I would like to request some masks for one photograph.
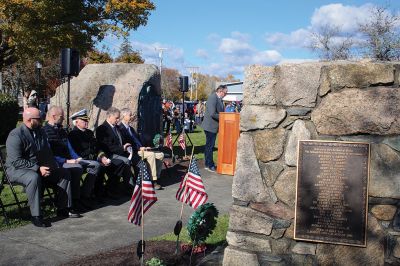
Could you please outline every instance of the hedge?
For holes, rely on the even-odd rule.
[[[8,135],[10,131],[16,127],[18,121],[19,111],[19,107],[18,103],[16,99],[6,94],[1,94],[0,92],[0,112],[1,116],[0,127],[0,144],[4,144]]]

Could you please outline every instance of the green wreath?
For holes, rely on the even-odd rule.
[[[215,229],[217,221],[216,219],[218,216],[218,211],[215,206],[211,203],[206,203],[206,204],[199,206],[195,212],[193,213],[188,222],[187,228],[189,236],[191,239],[194,246],[204,242],[206,239],[212,232]]]
[[[160,134],[156,134],[153,139],[153,143],[154,147],[159,147],[160,145],[161,136]]]

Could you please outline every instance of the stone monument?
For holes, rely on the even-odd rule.
[[[241,113],[241,133],[238,143],[237,166],[233,181],[232,194],[234,202],[230,212],[229,229],[227,235],[228,246],[224,254],[224,265],[395,265],[400,265],[400,221],[396,217],[400,204],[400,100],[399,77],[400,62],[358,62],[340,61],[338,62],[319,62],[271,66],[251,66],[246,69],[244,85],[244,106]],[[362,247],[339,244],[317,243],[294,239],[294,226],[296,195],[297,157],[298,140],[343,141],[369,143],[371,152],[369,181],[366,238],[366,246]]]

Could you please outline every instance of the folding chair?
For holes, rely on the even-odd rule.
[[[4,189],[4,185],[8,185],[15,201],[15,203],[13,203],[5,204],[1,202],[0,205],[6,221],[7,224],[8,222],[8,218],[6,218],[5,207],[7,207],[17,205],[20,216],[20,217],[24,216],[22,214],[22,203],[27,204],[28,202],[27,200],[23,201],[20,201],[18,197],[14,187],[17,185],[23,186],[22,184],[16,183],[11,181],[6,171],[5,160],[6,156],[4,150],[4,146],[0,148],[0,169],[3,173],[3,177],[0,183],[3,187]],[[49,198],[53,209],[55,209],[55,201],[53,195],[54,197],[55,192],[51,193],[48,186],[44,186],[44,191],[45,189]],[[1,194],[1,189],[0,191],[0,196]],[[54,192],[54,187],[53,190]]]
[[[18,207],[19,212],[22,217],[22,211],[21,202],[18,198],[16,192],[14,188],[14,185],[10,180],[6,170],[5,161],[5,156],[3,156],[3,151],[1,150],[5,148],[4,147],[0,148],[0,165],[1,169],[3,172],[3,177],[1,183],[4,189],[4,184],[7,184],[10,188],[12,194],[15,200],[15,204],[8,204],[4,205],[3,203],[1,204],[3,209],[4,209],[4,207],[12,206],[16,204]],[[1,196],[1,193],[2,189],[1,189],[0,194]]]
[[[0,198],[0,207],[2,211],[4,217],[5,223],[8,225],[9,224],[7,215],[5,209],[4,205],[1,199],[1,197]],[[4,187],[2,181],[2,179],[0,179],[0,197],[1,195],[1,193]]]

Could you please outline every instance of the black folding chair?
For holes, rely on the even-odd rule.
[[[2,211],[4,217],[5,223],[8,225],[9,224],[7,214],[5,210],[5,209],[4,205],[1,199],[1,196],[0,198],[0,207]],[[1,195],[1,194],[4,187],[2,181],[4,179],[0,179],[0,197]]]
[[[2,191],[4,187],[4,185],[8,185],[13,196],[15,201],[15,203],[3,204],[2,202],[1,204],[3,211],[4,215],[5,213],[5,207],[12,206],[16,204],[18,207],[19,212],[22,217],[22,210],[21,203],[22,203],[18,198],[17,194],[14,187],[14,183],[11,182],[7,173],[5,163],[5,156],[3,155],[3,151],[4,147],[3,147],[1,148],[0,149],[0,166],[3,173],[3,175],[1,183],[2,188],[0,191],[0,197]]]

